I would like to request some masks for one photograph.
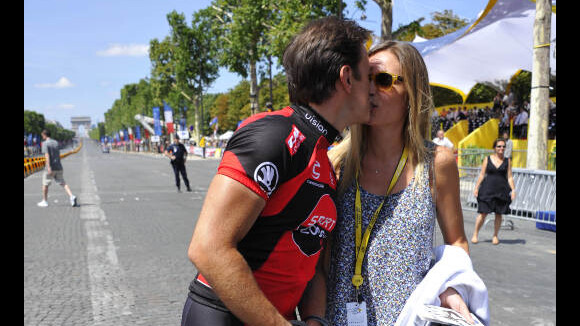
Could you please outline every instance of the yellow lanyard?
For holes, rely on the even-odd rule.
[[[362,209],[360,197],[360,193],[358,179],[358,170],[356,177],[356,187],[357,187],[355,199],[355,251],[356,257],[355,272],[352,281],[358,292],[359,287],[363,282],[363,278],[361,274],[362,265],[371,232],[381,210],[386,198],[393,188],[406,164],[408,153],[406,146],[405,145],[397,167],[392,178],[385,197],[382,202],[376,210],[369,224],[366,229],[361,242],[362,224]]]

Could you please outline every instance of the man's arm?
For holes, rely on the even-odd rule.
[[[52,172],[52,170],[50,166],[50,156],[48,152],[48,150],[44,155],[45,161],[45,165],[47,169],[48,174],[51,174]]]
[[[249,325],[291,325],[268,300],[260,289],[249,266],[237,248],[237,244],[247,233],[256,220],[265,205],[265,200],[240,183],[228,177],[219,174],[214,177],[210,185],[189,246],[188,255],[199,271],[209,283],[222,301],[231,311],[235,315],[245,323]]]

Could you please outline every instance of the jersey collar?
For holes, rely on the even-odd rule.
[[[294,104],[290,106],[304,121],[305,119],[306,124],[312,127],[313,130],[324,136],[328,140],[329,144],[332,144],[340,134],[336,129],[321,116],[312,108],[309,106]]]

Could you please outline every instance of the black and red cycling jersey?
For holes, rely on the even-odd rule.
[[[286,318],[293,319],[294,309],[298,303],[308,282],[312,279],[324,240],[335,227],[336,219],[335,195],[337,182],[334,171],[327,155],[327,149],[339,134],[337,130],[309,107],[293,105],[278,111],[257,114],[245,120],[229,140],[217,172],[238,181],[266,200],[265,207],[247,234],[238,244],[238,249],[248,263],[259,286],[266,296]],[[202,275],[197,278],[205,283]]]

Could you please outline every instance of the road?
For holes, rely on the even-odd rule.
[[[113,152],[104,155],[95,143],[86,139],[82,151],[63,159],[64,178],[78,198],[79,207],[71,207],[63,188],[53,184],[49,189],[49,208],[36,207],[41,198],[41,172],[24,178],[24,325],[179,325],[188,285],[196,270],[187,257],[187,247],[209,183],[219,163],[214,159],[190,159],[186,165],[193,192],[177,193],[171,168],[166,158],[156,155]],[[492,222],[480,234],[480,244],[469,246],[474,267],[488,288],[492,325],[556,325],[556,233],[538,229],[531,222],[514,220],[515,229],[500,231],[501,244],[497,246],[491,244]],[[464,212],[466,234],[471,237],[475,213]],[[440,234],[436,239],[436,244],[442,243]]]

